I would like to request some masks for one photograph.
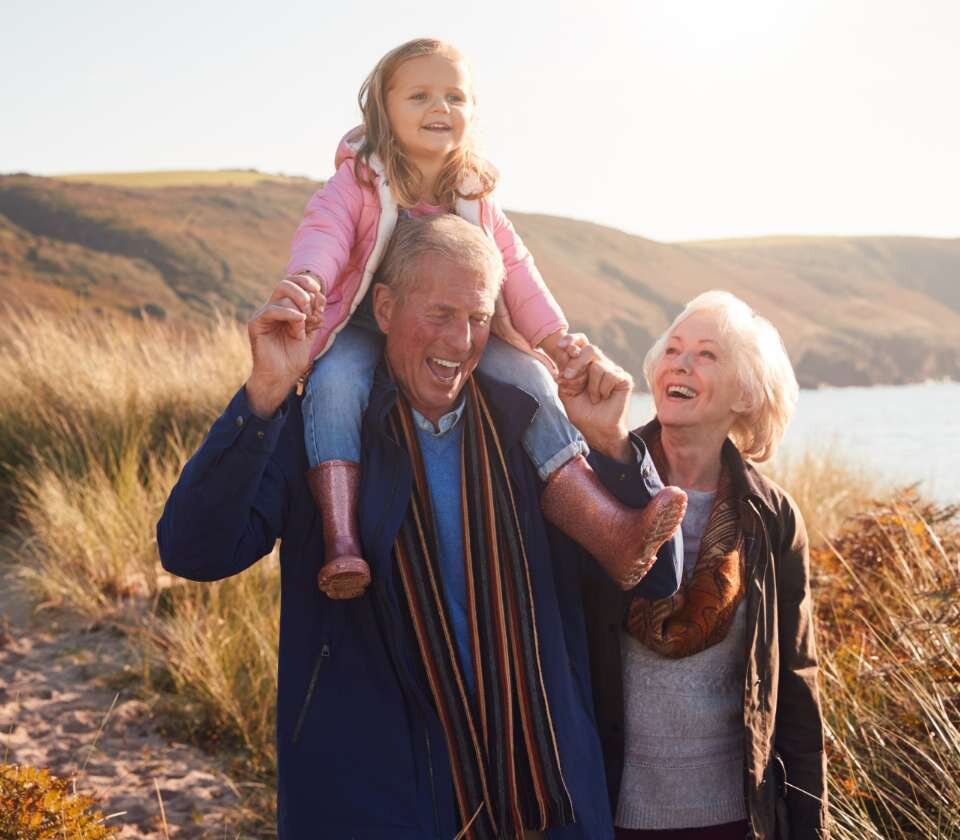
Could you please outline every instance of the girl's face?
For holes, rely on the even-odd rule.
[[[434,162],[458,148],[464,141],[470,128],[473,106],[469,76],[465,66],[461,61],[437,54],[410,59],[399,66],[390,80],[386,98],[387,114],[392,131],[401,148],[413,162]]]

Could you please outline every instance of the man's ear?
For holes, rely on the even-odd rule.
[[[389,333],[390,324],[397,301],[392,289],[381,283],[376,283],[373,290],[373,314],[382,332],[385,334]]]

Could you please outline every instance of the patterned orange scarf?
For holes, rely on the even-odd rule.
[[[728,466],[723,462],[716,497],[701,542],[693,574],[685,573],[679,590],[672,596],[657,600],[635,597],[627,608],[626,630],[648,648],[668,658],[683,658],[699,652],[721,641],[726,636],[737,608],[745,592],[743,533],[739,506]],[[667,475],[665,455],[658,437],[647,444],[661,477]]]

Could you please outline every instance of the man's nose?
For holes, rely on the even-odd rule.
[[[465,354],[470,350],[472,343],[472,326],[469,319],[455,320],[449,324],[445,334],[445,339],[450,348],[459,355]]]

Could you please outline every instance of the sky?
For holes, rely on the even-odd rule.
[[[456,44],[470,62],[479,104],[477,128],[481,149],[501,172],[500,200],[508,209],[582,218],[662,241],[789,234],[960,236],[960,4],[954,0],[594,0],[508,0],[360,3],[173,0],[155,4],[90,0],[1,0],[0,5],[0,172],[61,173],[240,168],[323,178],[331,174],[337,140],[360,119],[355,95],[381,54],[411,37],[436,36]]]

